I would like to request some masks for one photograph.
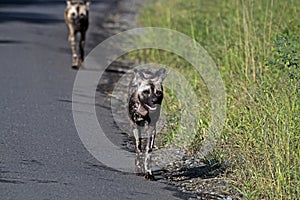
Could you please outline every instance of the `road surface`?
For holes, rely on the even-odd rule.
[[[77,72],[70,67],[71,61],[70,46],[67,40],[67,29],[63,20],[63,13],[65,5],[64,0],[1,0],[0,5],[0,92],[0,200],[94,200],[135,199],[139,200],[184,199],[174,188],[159,181],[151,182],[131,174],[127,174],[110,169],[94,158],[84,147],[77,133],[72,116],[72,93],[73,83]],[[93,2],[91,9],[91,24],[87,37],[87,51],[89,51],[105,38],[105,34],[96,29],[100,19],[106,16],[115,5],[116,1],[110,0]]]

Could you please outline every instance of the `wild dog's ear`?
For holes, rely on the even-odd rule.
[[[162,68],[160,69],[155,73],[157,78],[157,81],[161,83],[162,83],[166,76],[166,69]]]
[[[140,84],[145,78],[143,73],[137,69],[133,69],[134,75],[134,77],[132,81],[132,86],[136,86]]]
[[[89,9],[89,7],[91,3],[92,0],[87,0],[85,4],[86,4],[87,9]]]
[[[71,7],[71,0],[67,0],[66,3],[67,3],[67,7]]]

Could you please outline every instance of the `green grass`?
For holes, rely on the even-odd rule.
[[[213,154],[221,162],[226,163],[231,173],[225,176],[247,199],[300,199],[300,99],[300,35],[300,1],[292,0],[264,0],[260,1],[234,0],[224,1],[220,0],[160,0],[156,0],[143,7],[140,13],[139,22],[143,27],[151,26],[168,28],[176,30],[186,34],[201,44],[210,54],[218,66],[226,86],[227,104],[227,117],[225,126]],[[199,99],[200,111],[200,116],[198,132],[189,150],[196,151],[207,133],[210,121],[210,104],[209,93],[203,81],[188,63],[181,58],[168,52],[148,50],[134,52],[130,55],[142,63],[153,62],[165,64],[181,72],[191,84]],[[179,123],[180,119],[179,111],[182,107],[171,89],[167,91],[165,99],[167,122],[164,129],[164,144],[169,144],[180,132],[185,131],[189,124],[183,125]]]

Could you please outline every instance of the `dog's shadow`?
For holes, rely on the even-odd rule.
[[[204,180],[206,179],[210,179],[218,177],[224,174],[224,173],[228,173],[225,167],[221,164],[214,160],[209,162],[211,163],[203,163],[200,165],[191,167],[185,166],[179,167],[181,168],[172,169],[164,168],[153,172],[157,175],[160,176],[165,179],[171,179],[173,180],[180,179],[180,181],[185,181],[200,178]]]
[[[180,174],[176,175],[173,175],[173,177],[177,177],[182,176],[180,177],[185,177],[187,178],[181,180],[188,180],[196,178],[206,179],[218,177],[220,175],[224,173],[224,169],[223,171],[222,167],[215,167],[204,165],[206,166],[202,166],[189,168],[184,167],[177,171]]]

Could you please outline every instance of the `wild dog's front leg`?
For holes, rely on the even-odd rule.
[[[82,31],[81,33],[80,42],[80,46],[79,44],[80,50],[80,62],[83,62],[84,60],[84,54],[85,40],[85,34],[86,36],[85,31]]]
[[[136,167],[135,172],[139,176],[144,174],[144,168],[143,163],[144,165],[142,158],[141,139],[141,131],[140,129],[136,124],[133,129],[133,133],[135,138],[135,149],[136,153],[135,166]]]
[[[76,48],[76,42],[75,33],[73,28],[70,24],[69,26],[69,40],[71,44],[72,58],[72,66],[73,68],[77,68],[78,66],[78,58]]]
[[[133,132],[135,139],[135,147],[136,153],[141,153],[142,149],[141,151],[141,131],[140,129],[136,124],[133,128]]]
[[[147,129],[147,143],[146,148],[145,159],[144,163],[145,169],[146,175],[145,173],[145,178],[149,180],[154,180],[154,177],[151,170],[151,154],[153,149],[155,137],[156,131],[155,125],[149,125]]]

